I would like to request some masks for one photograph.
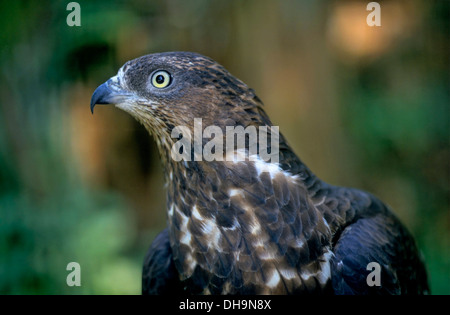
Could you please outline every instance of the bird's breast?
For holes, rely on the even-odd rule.
[[[214,169],[204,169],[200,172],[191,173],[189,178],[183,178],[189,182],[182,190],[178,185],[169,184],[168,207],[168,217],[171,245],[175,264],[182,280],[192,282],[189,287],[196,287],[199,293],[226,294],[234,293],[277,294],[291,293],[301,290],[313,290],[325,285],[329,278],[329,260],[331,256],[330,245],[331,233],[321,214],[315,207],[298,177],[280,169],[277,164],[264,163],[260,161],[252,162],[223,162]],[[178,174],[172,174],[172,180],[176,182],[178,177],[190,172],[185,170]]]

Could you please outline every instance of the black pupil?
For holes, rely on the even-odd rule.
[[[156,80],[156,81],[158,84],[162,84],[165,80],[165,77],[162,75],[157,75]]]

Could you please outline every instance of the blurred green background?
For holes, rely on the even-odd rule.
[[[356,187],[370,191],[391,205],[416,238],[426,260],[433,294],[450,294],[449,129],[449,53],[449,1],[380,1],[382,27],[367,27],[365,7],[369,1],[269,1],[265,0],[233,1],[218,0],[122,1],[78,1],[81,7],[81,27],[69,27],[66,23],[68,1],[0,1],[0,294],[140,294],[141,266],[146,250],[157,233],[165,226],[166,214],[161,164],[153,141],[142,127],[128,115],[113,107],[98,107],[94,116],[90,114],[89,103],[94,89],[114,74],[125,61],[148,53],[176,50],[195,51],[212,57],[253,88],[264,102],[266,110],[302,159],[318,176],[332,184]],[[81,265],[81,287],[68,287],[66,265],[73,260]]]

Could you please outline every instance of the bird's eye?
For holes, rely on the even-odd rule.
[[[155,72],[152,76],[151,81],[153,86],[157,88],[164,88],[168,86],[171,82],[171,76],[168,72],[160,70],[160,71]]]

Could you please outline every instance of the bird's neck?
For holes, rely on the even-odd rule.
[[[322,235],[329,234],[329,230],[322,220],[317,219],[318,213],[303,215],[299,210],[302,205],[307,209],[315,211],[308,196],[308,192],[302,181],[301,174],[293,174],[281,169],[284,162],[293,164],[293,158],[276,164],[257,159],[252,161],[172,161],[166,166],[168,189],[168,221],[171,246],[175,263],[183,281],[193,281],[202,277],[191,277],[199,272],[210,281],[214,276],[224,280],[237,271],[244,279],[244,283],[257,283],[253,293],[269,293],[285,292],[286,288],[281,285],[280,274],[275,269],[275,261],[286,260],[285,274],[294,274],[294,268],[283,254],[290,248],[301,251],[303,245],[312,239],[316,242],[325,239]],[[221,289],[217,292],[211,292],[209,287],[202,293],[233,293],[226,288],[233,286],[226,281],[217,287]],[[306,249],[304,260],[305,264],[315,257],[322,257],[326,252],[311,253]],[[252,270],[261,265],[270,266],[264,274],[256,275]],[[284,244],[280,237],[284,233],[289,233],[289,244]],[[288,282],[299,281],[297,272]],[[297,167],[301,171],[305,169]]]

